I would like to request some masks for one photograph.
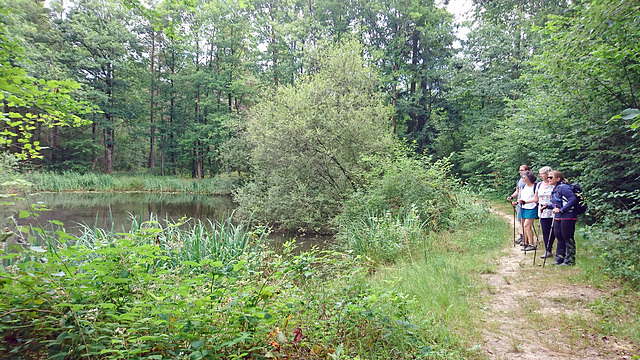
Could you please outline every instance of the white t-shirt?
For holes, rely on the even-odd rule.
[[[532,199],[535,193],[535,187],[534,185],[528,186],[529,185],[526,186],[520,190],[520,195],[521,193],[520,199],[526,201]],[[537,204],[532,202],[533,203],[527,203],[523,205],[522,206],[523,209],[535,209]]]

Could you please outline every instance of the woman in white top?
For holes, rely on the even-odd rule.
[[[552,230],[553,216],[553,206],[551,200],[554,185],[550,184],[548,177],[548,175],[552,170],[550,166],[545,166],[539,169],[539,175],[542,181],[537,186],[535,195],[533,201],[538,203],[538,215],[540,219],[540,223],[543,239],[546,249],[545,253],[540,257],[543,258],[552,257],[552,252],[555,235]]]
[[[525,243],[524,251],[532,251],[536,249],[535,241],[533,235],[533,231],[532,227],[534,222],[538,217],[537,203],[533,201],[536,194],[535,187],[536,177],[534,173],[530,171],[525,171],[523,174],[523,179],[525,183],[525,187],[520,190],[520,198],[519,202],[522,204],[521,209],[521,217],[524,221],[524,245]]]

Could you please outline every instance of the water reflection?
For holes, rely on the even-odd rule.
[[[31,225],[51,230],[50,221],[62,222],[67,233],[79,236],[84,224],[90,228],[99,228],[116,232],[129,232],[133,215],[140,223],[151,219],[177,221],[184,217],[204,221],[204,223],[225,221],[236,207],[231,197],[215,195],[150,193],[36,193],[31,195],[24,201],[20,201],[13,205],[0,206],[0,217],[3,228],[13,224],[12,217],[17,220],[18,225]],[[311,235],[289,234],[273,234],[269,236],[275,249],[281,248],[283,243],[295,237],[300,250],[306,250],[314,246],[325,248],[331,244],[331,237]],[[36,219],[31,217],[19,219],[18,212],[28,208],[29,204],[44,205],[49,210],[38,212],[40,216]]]
[[[38,219],[28,218],[18,219],[18,225],[30,225],[46,227],[52,219],[65,223],[65,231],[78,236],[83,223],[91,228],[112,229],[119,232],[130,230],[132,216],[141,221],[147,221],[152,218],[176,221],[184,217],[202,220],[223,221],[236,206],[230,197],[211,195],[185,194],[125,193],[37,193],[31,195],[24,201],[20,201],[14,206],[4,206],[1,211],[2,218],[8,223],[7,218],[12,216],[16,217],[20,210],[28,208],[28,204],[44,205],[49,210],[40,212]]]

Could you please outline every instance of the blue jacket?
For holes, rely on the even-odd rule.
[[[575,195],[568,184],[562,183],[558,183],[555,187],[552,194],[552,203],[555,208],[559,208],[560,212],[555,214],[555,219],[577,219],[577,215],[575,213],[574,206],[578,203],[579,199]]]

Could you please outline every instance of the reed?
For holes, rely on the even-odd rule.
[[[34,172],[23,175],[25,179],[33,184],[32,191],[50,191],[54,192],[71,191],[137,191],[160,192],[195,193],[204,194],[226,194],[230,193],[234,180],[224,176],[214,178],[196,179],[191,179],[172,176],[158,176],[146,174],[134,175],[118,175],[91,173],[82,174],[74,172],[65,172],[61,174],[52,172]]]
[[[389,263],[424,240],[425,232],[421,221],[414,207],[400,209],[394,213],[387,211],[381,214],[370,211],[364,216],[354,220],[348,219],[343,220],[337,237],[338,243],[345,248],[353,251],[357,254],[368,258],[376,264]]]

